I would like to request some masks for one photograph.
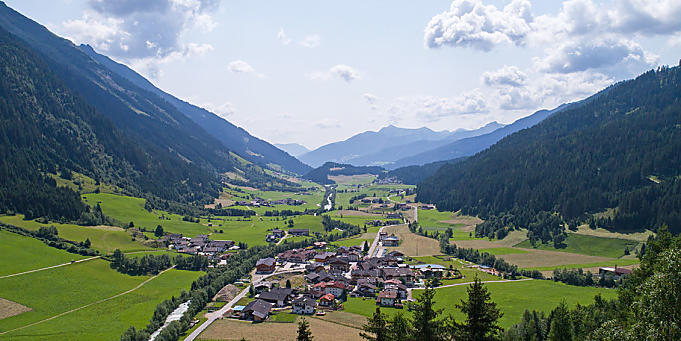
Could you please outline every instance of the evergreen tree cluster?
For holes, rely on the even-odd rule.
[[[110,267],[122,273],[134,276],[147,275],[155,275],[166,269],[170,268],[172,265],[170,257],[167,255],[161,255],[157,256],[153,255],[146,255],[139,257],[129,257],[122,253],[120,249],[116,249],[111,257]]]
[[[674,234],[681,231],[681,187],[679,178],[681,167],[681,71],[679,67],[663,67],[647,72],[633,80],[618,83],[583,101],[556,113],[535,126],[510,135],[485,151],[458,163],[445,165],[432,177],[418,186],[418,201],[436,203],[439,209],[479,216],[488,221],[476,230],[476,235],[496,237],[498,231],[510,227],[531,229],[531,239],[545,241],[563,238],[564,225],[576,226],[575,222],[587,222],[592,213],[615,207],[614,216],[608,223],[611,230],[622,231],[656,229],[666,223]]]

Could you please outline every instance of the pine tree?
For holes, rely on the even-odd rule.
[[[305,318],[302,318],[300,322],[298,324],[298,329],[297,333],[298,333],[296,341],[312,341],[313,337],[311,332],[309,328],[309,324],[306,320]]]
[[[364,332],[360,332],[360,336],[366,340],[383,341],[387,341],[387,322],[384,315],[377,306],[376,310],[371,318],[367,319],[367,324],[363,325]]]
[[[474,281],[467,289],[468,297],[467,301],[462,300],[457,306],[467,317],[465,323],[451,326],[458,329],[460,339],[473,341],[494,340],[498,340],[501,329],[497,324],[498,321],[503,315],[497,307],[495,303],[491,301],[490,294],[487,288],[481,282],[477,277]]]
[[[399,312],[393,316],[393,317],[388,323],[388,327],[387,334],[388,340],[395,341],[407,341],[411,340],[412,328],[408,319],[404,316],[403,312]]]
[[[418,296],[412,306],[413,316],[411,323],[413,328],[414,338],[421,341],[430,341],[441,340],[441,331],[440,322],[436,320],[436,319],[442,310],[434,310],[434,303],[433,299],[436,291],[428,285],[421,295]]]
[[[163,236],[164,235],[164,231],[161,225],[157,225],[154,235],[159,238]]]
[[[562,301],[559,306],[552,311],[551,317],[550,332],[549,330],[548,340],[553,341],[571,341],[573,338],[573,332],[570,317],[570,313],[566,305],[565,301]]]

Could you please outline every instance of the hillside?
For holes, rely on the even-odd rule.
[[[79,49],[112,72],[126,79],[141,89],[148,91],[166,101],[213,137],[221,142],[228,149],[235,152],[240,156],[263,167],[273,164],[279,165],[288,171],[300,174],[308,172],[311,168],[285,152],[265,141],[251,135],[245,130],[206,110],[191,104],[161,90],[139,74],[122,64],[117,63],[109,58],[96,52],[89,45],[80,45]]]
[[[0,27],[0,68],[4,71],[0,83],[0,170],[3,180],[0,186],[0,211],[25,212],[29,218],[45,216],[54,219],[80,220],[87,219],[82,223],[102,223],[85,214],[87,209],[77,193],[65,187],[57,187],[55,181],[46,175],[60,173],[62,177],[68,177],[74,171],[82,173],[98,180],[116,185],[132,193],[150,192],[165,199],[180,201],[190,201],[206,199],[217,195],[220,185],[215,174],[178,159],[170,153],[141,142],[119,131],[111,121],[102,115],[68,87],[50,70],[43,60],[10,34]]]
[[[465,138],[431,149],[423,149],[422,152],[409,156],[403,157],[397,160],[386,168],[395,169],[412,165],[423,165],[429,163],[446,160],[450,160],[473,155],[491,146],[506,136],[516,132],[530,127],[542,121],[553,114],[564,109],[567,105],[562,105],[557,108],[552,110],[540,110],[529,116],[519,119],[508,125],[482,135]]]
[[[475,130],[458,130],[454,132],[444,131],[437,132],[427,128],[409,129],[392,126],[385,127],[376,132],[368,131],[355,135],[345,140],[325,145],[300,156],[300,160],[312,166],[317,167],[328,161],[367,166],[380,166],[389,164],[404,156],[418,153],[459,139],[486,133],[500,127],[499,123],[493,122],[483,127]]]
[[[385,172],[383,168],[375,166],[370,167],[368,166],[356,166],[331,162],[326,162],[325,164],[304,175],[304,178],[321,184],[332,184],[335,182],[329,179],[329,176],[345,175],[346,176],[368,174],[379,175]]]
[[[585,100],[559,112],[535,126],[506,137],[487,150],[459,163],[445,166],[418,187],[418,200],[437,204],[438,208],[478,215],[490,219],[476,230],[477,235],[504,236],[505,226],[528,227],[531,240],[553,241],[560,245],[565,236],[561,224],[564,220],[572,227],[587,221],[593,226],[619,231],[636,230],[646,228],[655,229],[666,223],[673,232],[681,232],[681,117],[681,72],[679,67],[664,67],[654,71],[650,71],[634,79],[616,84]],[[588,214],[603,211],[616,207],[612,215],[593,218]]]

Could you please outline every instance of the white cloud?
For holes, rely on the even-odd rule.
[[[288,45],[291,43],[291,39],[286,35],[283,28],[280,28],[280,29],[277,35],[277,39],[284,45]]]
[[[519,86],[524,85],[527,81],[527,75],[518,68],[514,66],[505,66],[497,71],[491,72],[485,72],[482,77],[483,81],[486,85],[493,86]]]
[[[309,35],[304,38],[299,44],[304,47],[309,48],[315,48],[319,46],[320,46],[321,41],[321,37],[316,34],[312,34],[314,35]]]
[[[533,20],[529,0],[514,0],[501,10],[492,5],[484,5],[482,0],[453,0],[449,10],[433,17],[427,25],[424,38],[426,46],[430,48],[435,48],[447,45],[452,46],[471,47],[485,51],[489,51],[496,45],[503,43],[511,43],[517,45],[524,45],[526,36],[531,30],[530,25]]]
[[[328,80],[335,77],[343,80],[349,83],[350,82],[360,78],[360,74],[357,70],[352,67],[343,64],[339,64],[332,67],[327,71],[321,72],[314,72],[306,75],[310,80]]]
[[[625,68],[628,72],[631,68],[636,73],[643,69],[656,66],[658,62],[658,57],[646,51],[638,44],[629,40],[608,38],[585,41],[567,41],[553,48],[547,49],[547,55],[543,58],[537,58],[535,62],[541,71],[552,73],[569,73],[583,71],[591,69],[611,69],[615,70]]]
[[[179,37],[186,29],[197,28],[209,31],[215,27],[212,16],[219,6],[219,0],[154,0],[144,1],[122,0],[91,0],[87,2],[89,7],[80,19],[69,20],[62,23],[62,27],[68,37],[80,43],[87,43],[92,45],[97,49],[111,56],[130,59],[135,58],[161,58],[185,49],[184,45],[180,43]]]
[[[668,39],[668,45],[672,46],[673,47],[681,47],[681,32],[678,32]]]
[[[260,78],[262,78],[265,76],[263,74],[256,72],[256,70],[248,63],[242,60],[237,60],[230,62],[227,68],[230,72],[235,73],[253,74]]]
[[[370,106],[371,110],[376,110],[377,108],[376,102],[378,101],[378,97],[373,94],[369,93],[364,93],[362,96],[369,106]]]
[[[313,123],[314,126],[320,129],[333,129],[340,128],[341,124],[339,120],[326,118],[326,119],[319,120]]]

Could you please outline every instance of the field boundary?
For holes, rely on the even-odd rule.
[[[100,304],[105,302],[128,294],[133,292],[137,290],[152,280],[158,277],[167,271],[168,271],[176,267],[174,266],[169,268],[162,271],[156,275],[150,278],[139,284],[135,287],[126,291],[107,298],[102,299],[77,308],[72,309],[70,310],[42,320],[38,321],[16,328],[2,332],[0,332],[0,335],[4,335],[9,333],[23,329],[43,323],[63,316],[89,307],[95,305]]]
[[[95,259],[101,258],[101,256],[94,256],[96,257],[92,257],[79,260],[47,267],[36,269],[18,273],[8,275],[0,276],[0,279],[8,278],[22,275],[37,272],[56,268],[79,263]]]

